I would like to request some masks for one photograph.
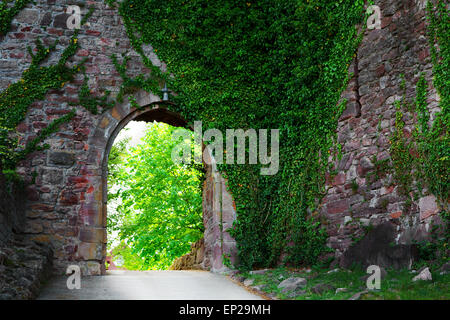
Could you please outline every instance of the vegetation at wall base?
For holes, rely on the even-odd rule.
[[[441,274],[440,266],[431,268],[432,280],[427,282],[422,280],[416,281],[411,280],[418,274],[419,269],[411,270],[396,270],[390,269],[386,270],[386,275],[381,278],[380,289],[368,290],[366,282],[369,275],[362,268],[357,266],[351,270],[337,269],[332,270],[319,268],[299,269],[280,267],[268,270],[261,274],[242,273],[238,275],[243,282],[243,278],[250,283],[253,279],[250,288],[255,289],[267,296],[278,299],[299,300],[415,300],[448,300],[450,296],[449,292],[450,274]],[[280,282],[293,277],[306,279],[306,283],[304,287],[289,291],[279,287]]]

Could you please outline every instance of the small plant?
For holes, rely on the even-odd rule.
[[[228,254],[222,254],[222,258],[223,264],[227,267],[231,269],[233,268],[231,260],[231,256]]]
[[[357,182],[356,183],[356,179],[353,179],[351,183],[351,188],[353,192],[353,194],[356,194],[359,188],[359,186]]]

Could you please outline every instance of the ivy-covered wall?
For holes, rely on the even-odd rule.
[[[310,263],[327,256],[338,257],[367,231],[367,226],[389,221],[395,225],[396,240],[406,243],[431,233],[431,220],[439,220],[435,197],[423,188],[412,186],[412,190],[424,191],[408,201],[384,160],[392,157],[392,136],[398,126],[397,107],[404,93],[408,102],[415,102],[417,82],[422,71],[429,86],[426,107],[434,115],[438,111],[439,97],[432,85],[434,74],[426,28],[424,1],[374,0],[381,10],[381,29],[365,30],[365,1],[260,1],[256,3],[234,1],[185,2],[132,1],[90,1],[76,2],[39,0],[28,4],[12,21],[10,32],[0,36],[0,110],[6,110],[13,105],[20,105],[20,112],[9,116],[18,123],[19,152],[17,171],[27,182],[27,235],[34,240],[51,243],[55,252],[55,266],[61,271],[74,262],[81,264],[85,274],[99,274],[104,256],[104,181],[102,165],[108,140],[119,123],[137,107],[156,102],[164,80],[175,93],[171,98],[176,104],[167,107],[189,121],[202,120],[209,128],[281,128],[280,171],[276,176],[260,177],[258,166],[220,166],[228,180],[227,187],[236,201],[227,198],[229,209],[224,216],[238,221],[232,226],[228,220],[226,226],[234,231],[224,233],[225,241],[211,249],[216,259],[226,253],[245,268],[263,267],[281,262]],[[67,28],[67,5],[80,5],[86,19],[78,33]],[[404,112],[405,126],[401,129],[405,136],[413,136],[416,112]],[[222,232],[215,221],[210,228],[217,236]],[[210,181],[205,190],[213,190],[214,182]],[[347,104],[339,104],[340,97],[347,98]],[[33,44],[38,37],[43,44]],[[87,16],[89,6],[95,9]],[[336,250],[327,253],[326,246]]]
[[[133,90],[133,105],[127,100],[119,102],[117,98],[122,79],[113,62],[112,56],[128,59],[127,74],[131,77],[150,72],[142,63],[138,54],[132,50],[125,28],[116,10],[99,1],[68,3],[64,1],[37,1],[27,5],[13,18],[9,31],[0,38],[1,124],[6,128],[18,121],[17,129],[11,140],[18,138],[18,145],[3,146],[7,147],[1,158],[4,171],[9,178],[13,169],[25,179],[27,201],[25,210],[27,221],[22,230],[30,240],[51,244],[54,250],[55,268],[58,272],[64,272],[69,264],[80,264],[83,274],[99,274],[103,272],[106,246],[106,163],[109,149],[119,130],[133,119],[145,113],[147,120],[165,121],[175,125],[181,125],[178,118],[164,112],[168,105],[159,107],[159,90],[154,94]],[[236,256],[234,240],[223,230],[232,226],[236,213],[221,176],[209,167],[204,194],[205,247],[204,267],[219,271],[225,268],[222,262],[222,255],[225,251],[229,256]],[[72,3],[82,8],[80,31],[71,30],[66,26],[70,15],[65,12]],[[165,71],[165,65],[161,63],[150,46],[145,51],[156,66]],[[136,105],[148,108],[137,111]],[[219,208],[218,197],[224,201]]]
[[[387,167],[391,165],[393,135],[396,129],[396,104],[404,99],[409,108],[402,107],[404,126],[401,130],[406,138],[412,138],[417,124],[417,112],[415,108],[418,82],[422,74],[428,83],[426,90],[426,108],[431,114],[430,122],[440,110],[439,105],[440,98],[432,84],[433,70],[427,33],[426,1],[396,1],[381,0],[373,2],[381,8],[381,28],[366,31],[356,57],[349,70],[355,74],[343,96],[349,99],[348,107],[339,120],[338,131],[338,141],[342,146],[342,158],[335,162],[336,170],[328,179],[328,192],[324,199],[321,211],[327,222],[328,237],[328,245],[335,249],[337,257],[365,234],[370,227],[387,221],[394,224],[396,231],[396,243],[407,243],[428,239],[434,223],[443,224],[435,196],[424,186],[417,187],[413,182],[412,172],[403,172],[410,180],[407,193],[417,192],[411,199],[402,189],[401,181]],[[404,158],[400,162],[406,166],[412,159]]]
[[[79,45],[68,64],[69,68],[80,65],[85,60],[84,71],[76,69],[72,80],[63,82],[57,87],[51,86],[24,111],[25,119],[18,125],[19,147],[23,148],[55,120],[65,116],[76,110],[70,121],[65,121],[44,141],[50,147],[42,152],[35,152],[19,163],[16,170],[23,177],[28,185],[26,191],[28,200],[26,214],[28,222],[24,232],[33,240],[49,243],[54,247],[55,267],[63,273],[69,263],[80,262],[84,273],[97,274],[101,273],[101,261],[103,257],[103,221],[94,221],[94,216],[101,209],[101,205],[86,204],[87,195],[96,194],[97,199],[91,201],[100,204],[102,200],[101,181],[102,170],[100,157],[89,156],[88,151],[95,147],[89,143],[101,118],[80,105],[80,93],[84,83],[88,84],[89,92],[92,96],[104,96],[104,89],[114,91],[120,79],[109,57],[113,53],[125,55],[130,48],[122,23],[114,10],[106,7],[102,2],[92,1],[73,3],[81,5],[83,18],[88,13],[87,6],[95,8],[88,21],[90,25],[83,25],[77,36],[67,26],[68,15],[66,11],[69,4],[64,1],[36,1],[35,5],[30,3],[12,20],[10,31],[1,38],[0,47],[1,61],[0,66],[2,91],[16,83],[20,84],[25,70],[31,66],[31,57],[27,50],[29,45],[35,53],[35,40],[39,38],[46,48],[58,42],[45,61],[40,62],[38,69],[57,65],[64,50],[72,43]],[[135,54],[131,61],[135,69],[143,69]]]

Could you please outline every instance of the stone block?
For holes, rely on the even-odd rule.
[[[101,260],[102,258],[102,244],[92,243],[81,242],[78,246],[77,257],[82,260]]]
[[[357,168],[357,172],[359,176],[363,177],[370,171],[374,169],[374,164],[366,157],[362,157],[364,158],[361,158],[360,162]]]
[[[222,259],[222,250],[220,244],[221,243],[217,243],[213,246],[212,251],[212,269],[215,270],[220,270],[224,267]]]
[[[101,121],[100,124],[100,128],[105,129],[110,123],[110,119],[109,121],[108,117],[105,116]]]
[[[361,114],[361,109],[359,105],[356,101],[352,101],[354,102],[348,102],[345,110],[341,116],[339,120],[339,121],[343,121],[352,117],[359,117]]]
[[[402,213],[402,211],[396,211],[398,212],[391,213],[390,216],[392,219],[397,219],[401,217]]]
[[[389,222],[384,222],[371,230],[362,240],[348,248],[341,257],[340,266],[344,268],[350,268],[354,263],[361,264],[364,268],[370,265],[377,265],[381,267],[399,269],[411,267],[413,262],[418,258],[418,253],[416,247],[412,245],[400,244],[395,244],[397,234],[395,225]]]
[[[54,17],[53,23],[53,27],[58,28],[67,29],[67,21],[70,16],[69,14],[63,13]]]
[[[339,214],[345,212],[349,209],[349,200],[347,199],[343,199],[341,200],[335,201],[327,204],[327,213],[330,214]]]
[[[88,261],[86,265],[87,269],[87,275],[100,275],[102,274],[102,270],[101,265],[99,262],[92,261]]]
[[[344,185],[345,181],[346,181],[346,177],[345,173],[338,173],[334,178],[332,184],[333,186]]]
[[[126,113],[123,110],[119,105],[117,105],[112,109],[111,114],[112,117],[117,120],[120,120],[125,117]]]
[[[39,15],[39,11],[34,9],[24,9],[16,16],[15,20],[20,23],[26,24],[33,25],[38,23]]]
[[[48,156],[48,160],[47,162],[51,165],[67,167],[71,167],[75,162],[75,156],[73,153],[60,151],[52,151],[54,152],[49,152]]]
[[[29,220],[25,228],[25,233],[30,234],[38,234],[43,232],[43,226],[42,221],[38,220]]]
[[[420,217],[421,221],[429,217],[438,213],[439,209],[437,205],[435,196],[431,195],[430,196],[424,197],[419,200]]]
[[[50,235],[35,235],[37,236],[32,236],[30,239],[33,241],[40,243],[50,243],[51,239]]]
[[[54,185],[58,185],[62,183],[63,181],[63,171],[59,169],[44,169],[41,171],[42,181],[45,184]]]
[[[48,13],[45,13],[41,20],[40,24],[42,25],[40,26],[48,26],[50,25],[52,20],[52,16],[51,12],[46,12]]]
[[[106,230],[103,228],[93,228],[85,227],[80,230],[80,233],[79,237],[80,241],[90,243],[106,243]]]
[[[107,208],[106,207],[102,207],[99,203],[98,206],[100,207],[97,207],[97,203],[95,206],[90,209],[89,210],[89,215],[85,217],[84,222],[85,220],[85,225],[98,227],[103,227],[106,225],[105,221],[106,216],[103,212],[103,208]]]
[[[35,211],[48,212],[52,212],[54,211],[54,207],[55,206],[46,204],[38,203],[39,204],[35,204],[31,205],[31,209]]]
[[[69,190],[66,190],[62,192],[60,199],[60,204],[64,206],[69,206],[73,205],[78,204],[79,200],[78,195],[73,192]]]

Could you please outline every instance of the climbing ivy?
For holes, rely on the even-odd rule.
[[[400,193],[409,198],[414,188],[414,180],[417,184],[417,188],[420,193],[425,187],[437,197],[444,211],[448,211],[448,202],[450,191],[450,161],[449,108],[450,78],[448,72],[450,64],[450,51],[449,47],[450,33],[450,20],[448,11],[443,1],[429,2],[427,6],[427,15],[429,23],[428,30],[429,41],[434,74],[433,83],[441,99],[439,106],[441,110],[435,114],[432,125],[429,124],[431,118],[427,103],[428,93],[428,84],[423,73],[417,82],[415,108],[417,122],[411,139],[405,137],[404,131],[403,110],[411,110],[403,95],[403,100],[396,102],[397,112],[394,132],[390,139],[390,152],[392,160],[392,171],[394,180],[399,186]],[[406,90],[404,80],[401,89]]]
[[[39,145],[43,141],[53,133],[58,131],[59,127],[63,124],[69,122],[76,114],[76,110],[74,109],[67,114],[55,120],[51,123],[45,128],[39,132],[38,136],[30,141],[26,146],[26,147],[18,152],[13,160],[18,161],[25,159],[27,155],[33,152],[45,149],[49,147],[49,145],[45,144],[42,146]]]
[[[14,137],[15,128],[24,120],[28,110],[33,103],[43,99],[49,90],[62,88],[73,79],[75,74],[81,71],[85,73],[84,60],[79,64],[69,68],[66,64],[79,48],[78,38],[79,30],[75,30],[67,46],[62,53],[57,63],[46,67],[41,66],[55,50],[58,40],[46,48],[40,39],[36,39],[34,54],[32,48],[28,46],[28,52],[32,58],[29,68],[24,71],[21,78],[18,82],[11,84],[4,91],[0,92],[0,167],[8,172],[15,168],[16,163],[31,153],[49,147],[40,143],[46,138],[58,130],[61,125],[70,121],[76,114],[75,108],[64,116],[53,121],[48,127],[44,129],[22,149],[18,148],[17,141]],[[98,112],[97,108],[100,106],[106,109],[112,106],[111,102],[107,103],[108,92],[102,97],[92,97],[87,82],[87,75],[79,93],[79,102],[71,104],[75,106],[81,105],[94,114]],[[80,23],[84,25],[92,14],[94,9],[90,8]],[[16,6],[24,1],[16,1]]]
[[[423,176],[428,186],[431,193],[435,194],[445,208],[449,211],[448,207],[448,203],[450,192],[450,137],[449,133],[450,117],[450,17],[446,2],[447,1],[439,0],[435,2],[429,1],[427,6],[429,26],[429,31],[428,35],[433,66],[433,72],[434,76],[433,83],[440,97],[440,101],[439,106],[441,111],[436,114],[431,128],[428,127],[428,121],[429,117],[426,107],[426,84],[424,80],[418,84],[418,95],[417,106],[420,117],[418,118],[421,125],[419,148],[421,162],[420,164],[423,169]]]
[[[235,200],[238,218],[231,232],[237,241],[241,268],[249,268],[277,263],[282,253],[288,251],[288,261],[299,263],[314,263],[325,250],[326,233],[321,227],[318,218],[318,205],[325,192],[324,176],[329,169],[328,159],[335,143],[337,122],[346,102],[339,103],[342,91],[347,87],[348,69],[360,39],[356,26],[364,17],[364,1],[325,0],[249,1],[190,0],[185,1],[125,0],[120,2],[108,1],[109,6],[116,5],[127,29],[127,33],[133,47],[141,56],[145,66],[151,70],[151,76],[140,75],[131,79],[126,73],[128,60],[113,57],[117,69],[124,79],[121,94],[140,88],[157,94],[164,80],[176,96],[170,96],[175,105],[170,107],[189,121],[202,120],[204,127],[222,130],[229,128],[280,129],[280,172],[274,176],[259,176],[260,166],[223,164],[219,168],[227,179],[229,188]],[[162,73],[145,54],[145,46],[151,45],[158,57],[167,64],[168,72]]]
[[[401,100],[395,102],[395,107],[396,109],[394,131],[389,139],[391,160],[391,167],[387,166],[390,170],[392,174],[393,182],[398,185],[398,194],[406,198],[406,201],[404,210],[409,212],[410,204],[412,203],[411,194],[413,186],[414,177],[413,173],[416,161],[415,152],[415,144],[407,138],[404,132],[405,123],[403,119],[404,115],[404,111],[410,109],[407,101],[406,100],[406,83],[403,78],[401,86],[404,92]]]
[[[108,101],[108,97],[110,96],[110,93],[107,89],[102,97],[98,97],[92,96],[91,91],[88,84],[90,78],[86,74],[84,65],[82,64],[81,69],[84,76],[84,80],[79,92],[79,100],[75,103],[70,104],[74,106],[80,105],[90,112],[95,115],[99,113],[98,107],[102,108],[104,112],[109,109],[113,107],[116,101]]]
[[[158,92],[159,84],[156,75],[161,75],[161,72],[156,68],[150,62],[146,60],[146,66],[150,67],[152,71],[151,75],[147,77],[142,74],[139,75],[135,78],[129,77],[126,72],[128,64],[130,57],[125,57],[122,62],[119,62],[116,55],[112,55],[111,59],[115,67],[119,74],[122,78],[123,82],[120,88],[119,92],[117,96],[117,101],[122,102],[125,94],[131,94],[135,92],[140,89],[151,92]],[[142,57],[146,58],[142,50],[139,51]],[[131,101],[133,101],[131,96]]]
[[[450,240],[450,213],[449,206],[450,184],[450,159],[449,110],[450,77],[448,72],[450,64],[450,15],[443,0],[429,1],[427,6],[428,34],[434,78],[433,83],[440,97],[440,111],[434,114],[434,122],[430,125],[431,116],[427,101],[429,85],[422,72],[417,83],[415,103],[412,105],[405,100],[406,83],[403,79],[400,86],[403,91],[403,98],[395,103],[396,109],[396,115],[394,131],[389,139],[390,146],[389,150],[391,157],[380,162],[375,162],[375,174],[379,177],[380,173],[392,175],[392,183],[398,185],[398,191],[405,201],[403,210],[408,213],[414,200],[426,194],[422,191],[426,190],[437,197],[440,208],[442,223],[433,226],[431,241],[417,243],[422,259],[436,258],[436,253],[445,261],[448,257],[448,250],[447,246]],[[405,133],[404,111],[413,111],[416,121],[412,136],[408,137]]]
[[[29,54],[33,57],[30,67],[24,71],[22,77],[19,81],[8,86],[9,87],[0,93],[0,112],[2,115],[1,123],[3,128],[7,129],[5,133],[14,131],[18,124],[24,120],[28,109],[35,101],[43,99],[46,93],[51,89],[59,89],[72,79],[74,74],[78,71],[78,65],[71,68],[65,66],[67,59],[75,53],[78,47],[77,40],[77,32],[75,32],[68,46],[63,52],[59,61],[57,64],[46,67],[41,66],[42,62],[46,60],[52,51],[55,49],[57,42],[49,47],[45,47],[39,39],[36,42],[37,53],[33,54],[31,47],[28,47]],[[5,150],[0,156],[4,168],[14,168],[17,161],[16,155],[11,154],[12,146],[16,144],[14,141],[4,142],[8,146],[9,150]],[[28,148],[29,153],[34,151]],[[10,139],[5,135],[6,140]]]
[[[0,4],[0,36],[4,36],[10,29],[11,23],[14,18],[27,4],[33,2],[30,0],[17,0],[11,5],[8,4],[8,2],[14,2],[10,0],[3,0]]]
[[[117,6],[133,48],[139,53],[145,66],[151,71],[150,76],[142,74],[132,79],[126,74],[128,59],[112,58],[124,82],[118,98],[139,89],[157,93],[163,82],[177,95],[170,98],[176,103],[170,107],[190,122],[201,119],[206,127],[224,130],[229,128],[256,129],[276,128],[281,130],[280,171],[276,176],[259,176],[260,166],[223,164],[219,168],[228,181],[228,187],[235,199],[238,218],[231,232],[237,241],[241,267],[246,269],[278,263],[282,252],[288,253],[287,261],[298,263],[314,263],[325,250],[326,235],[318,218],[319,203],[325,192],[324,174],[333,170],[328,159],[339,155],[339,146],[336,142],[337,121],[345,106],[340,97],[347,84],[349,66],[362,35],[356,27],[364,18],[364,0],[297,0],[275,1],[200,0],[170,1],[107,0],[108,5]],[[449,140],[448,130],[449,90],[449,17],[444,1],[429,2],[428,7],[430,49],[434,68],[434,84],[441,97],[441,112],[437,114],[431,128],[427,127],[427,114],[425,104],[424,82],[419,82],[417,104],[420,127],[417,131],[417,149],[428,188],[441,200],[448,196]],[[16,161],[39,147],[39,142],[74,115],[74,111],[54,122],[24,149],[11,154],[16,145],[10,134],[23,119],[33,101],[43,99],[48,90],[62,88],[83,66],[66,67],[66,62],[78,49],[77,30],[57,64],[46,67],[40,66],[55,48],[56,43],[47,48],[38,40],[36,44],[37,54],[32,54],[32,63],[19,82],[13,84],[0,94],[0,166],[13,168]],[[12,6],[3,1],[0,6],[0,34],[6,33],[14,15],[29,2],[17,0]],[[86,76],[80,92],[80,103],[95,114],[99,104],[107,108],[106,99],[89,97],[88,80]],[[167,64],[168,73],[161,72],[145,54],[144,45],[151,45],[157,55]],[[402,128],[399,115],[397,132]]]

